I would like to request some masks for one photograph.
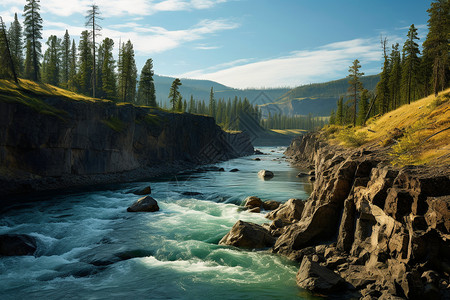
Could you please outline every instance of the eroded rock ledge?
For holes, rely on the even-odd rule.
[[[364,299],[392,298],[427,299],[450,298],[449,276],[450,272],[450,171],[446,169],[433,169],[409,166],[399,169],[390,166],[376,150],[344,149],[329,145],[313,133],[293,141],[285,153],[295,162],[314,166],[316,179],[312,194],[305,204],[299,220],[292,223],[280,222],[275,218],[270,226],[276,229],[277,240],[270,250],[302,263],[297,278],[301,278],[298,286],[323,293],[350,292]],[[330,269],[338,277],[332,278],[329,290],[324,289],[323,280],[330,280]],[[305,276],[310,273],[315,275],[309,281]],[[340,276],[347,284],[341,284]]]

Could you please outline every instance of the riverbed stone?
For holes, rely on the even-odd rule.
[[[253,196],[249,196],[244,200],[245,204],[244,206],[250,209],[252,208],[259,207],[257,208],[261,207],[262,203],[263,203],[261,199],[259,197]]]
[[[219,241],[219,245],[227,245],[250,249],[260,249],[270,247],[274,244],[275,238],[271,235],[269,231],[260,225],[252,223],[239,220],[223,238]]]
[[[262,204],[263,209],[268,210],[274,210],[278,208],[281,204],[280,202],[272,200],[266,200],[268,201],[264,201]]]
[[[133,191],[133,194],[138,195],[150,195],[152,190],[150,186],[145,186],[147,187],[137,189]]]
[[[128,212],[154,212],[159,211],[159,207],[157,201],[153,198],[149,196],[146,196],[139,199],[129,207],[127,209]]]
[[[300,219],[304,208],[304,201],[297,199],[292,198],[283,204],[278,207],[277,209],[270,212],[266,215],[266,219],[267,218],[274,221],[279,219],[283,221],[283,223],[287,224],[292,223]]]
[[[304,256],[300,267],[296,277],[297,281],[297,285],[302,288],[312,291],[317,292],[329,293],[342,291],[345,287],[345,282],[339,275],[325,267],[320,265],[318,262],[314,262],[310,257]]]
[[[263,170],[265,169],[258,171],[258,176],[264,179],[269,179],[274,177],[274,173],[268,170]]]

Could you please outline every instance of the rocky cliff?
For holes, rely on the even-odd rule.
[[[119,104],[109,101],[90,101],[74,100],[59,96],[37,96],[38,105],[11,100],[0,94],[0,154],[0,194],[4,196],[10,193],[66,187],[86,184],[103,183],[142,178],[198,164],[210,163],[239,156],[253,154],[253,148],[248,137],[244,134],[230,134],[222,131],[211,117],[187,114],[169,113],[161,110],[134,106],[130,104]]]
[[[234,233],[242,239],[252,226],[276,238],[269,246],[272,252],[280,254],[301,263],[297,276],[297,283],[300,287],[322,294],[338,294],[342,297],[352,297],[368,299],[394,299],[398,298],[419,299],[438,299],[450,297],[449,275],[450,271],[450,170],[446,168],[433,168],[421,166],[397,168],[391,166],[382,150],[357,148],[345,149],[329,144],[316,133],[295,139],[285,153],[293,162],[311,169],[310,174],[315,174],[314,190],[307,201],[291,199],[266,217],[274,222],[267,224],[246,226],[247,230]],[[234,240],[233,230],[228,235],[229,240]]]
[[[321,266],[333,270],[353,287],[361,292],[360,297],[374,298],[399,296],[413,299],[449,297],[450,251],[449,235],[450,231],[450,170],[446,168],[439,169],[420,166],[410,166],[396,169],[383,159],[384,155],[376,150],[354,149],[342,149],[336,146],[330,146],[316,134],[311,134],[293,141],[286,153],[296,162],[308,162],[314,165],[316,179],[312,194],[305,204],[300,221],[285,228],[273,247],[273,251],[302,262],[306,253],[314,256]],[[303,287],[310,288],[303,280]],[[299,274],[305,271],[300,268]]]

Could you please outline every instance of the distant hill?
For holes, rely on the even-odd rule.
[[[273,102],[291,90],[288,88],[264,89],[243,89],[245,90],[231,88],[216,82],[208,80],[184,79],[180,77],[182,84],[180,88],[180,92],[185,99],[189,100],[191,95],[193,95],[194,99],[199,100],[209,101],[211,87],[213,87],[216,100],[220,98],[225,99],[231,98],[232,100],[235,96],[243,98],[247,97],[251,104],[264,104]],[[168,96],[171,85],[175,78],[166,76],[154,75],[154,80],[155,84],[157,103],[168,103]]]
[[[289,91],[272,103],[262,105],[261,108],[263,116],[267,116],[269,112],[274,113],[281,113],[289,115],[307,115],[310,113],[316,116],[329,116],[331,111],[336,108],[336,103],[340,96],[346,94],[348,89],[348,78],[341,79],[324,83],[312,84],[301,86],[293,89]],[[373,75],[369,76],[365,76],[361,78],[364,88],[370,90],[374,90],[379,80],[379,75]]]

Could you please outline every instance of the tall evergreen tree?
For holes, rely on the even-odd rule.
[[[92,69],[93,71],[92,65],[93,61],[92,56],[93,54],[92,49],[92,45],[89,38],[89,34],[87,30],[86,30],[81,33],[80,41],[78,46],[79,60],[79,65],[77,78],[78,80],[79,91],[86,95],[90,95],[92,91]]]
[[[209,115],[214,118],[216,117],[216,101],[214,97],[214,93],[213,88],[212,86],[210,91],[209,106]]]
[[[196,108],[194,99],[192,94],[191,94],[189,103],[189,107],[188,112],[190,113],[194,113],[196,112]]]
[[[429,56],[432,62],[432,82],[434,94],[437,96],[438,92],[444,89],[447,85],[447,78],[450,74],[449,66],[450,64],[450,46],[449,42],[450,28],[450,2],[447,0],[436,0],[431,3],[431,7],[427,11],[429,15],[428,26],[429,30],[426,39],[423,44],[424,50]]]
[[[389,108],[390,101],[389,88],[389,80],[390,66],[389,57],[387,51],[387,40],[385,37],[381,42],[383,53],[384,62],[381,74],[380,75],[380,80],[376,86],[378,105],[378,112],[382,114],[388,112]]]
[[[46,43],[48,47],[44,55],[43,72],[43,77],[44,81],[48,83],[53,85],[58,86],[60,82],[60,75],[61,53],[61,40],[54,35],[51,35],[48,39],[47,43]]]
[[[178,104],[179,99],[181,99],[181,95],[179,91],[178,90],[179,88],[182,84],[180,80],[181,79],[176,78],[173,82],[170,89],[168,98],[170,99],[170,103],[172,104],[172,110],[175,111],[177,107],[177,102]]]
[[[144,105],[156,107],[157,106],[155,92],[155,87],[153,77],[154,73],[153,68],[153,62],[151,58],[146,61],[146,63],[142,69],[139,83],[138,96],[138,103]]]
[[[23,50],[24,46],[23,45],[22,26],[18,20],[17,13],[15,13],[14,20],[11,24],[8,32],[9,44],[11,55],[13,59],[15,68],[19,76],[23,74],[24,63]]]
[[[43,21],[41,17],[39,12],[40,8],[39,0],[27,0],[27,3],[24,7],[24,12],[23,16],[25,17],[24,24],[24,34],[26,39],[30,41],[30,50],[29,52],[32,69],[28,71],[30,71],[30,79],[35,81],[39,81],[40,77],[40,59],[42,56],[41,43],[43,26],[42,25]]]
[[[18,82],[16,70],[10,48],[9,41],[5,25],[0,15],[0,64],[3,66],[0,70],[0,78],[10,79],[14,79],[16,83]]]
[[[400,103],[401,83],[401,72],[402,74],[401,65],[401,57],[399,49],[399,44],[392,45],[391,56],[390,55],[391,66],[391,70],[389,76],[389,96],[391,100],[391,109],[396,109]]]
[[[409,30],[407,35],[407,39],[404,44],[403,51],[404,58],[402,70],[402,83],[404,90],[405,97],[408,104],[411,102],[412,96],[412,90],[417,83],[418,76],[420,64],[420,60],[418,56],[420,53],[419,47],[415,40],[419,40],[417,30],[413,23]]]
[[[344,125],[344,117],[343,100],[343,96],[341,96],[338,100],[337,104],[336,117],[336,124],[339,125]]]
[[[102,88],[105,98],[110,99],[116,99],[116,82],[115,65],[115,61],[113,57],[113,53],[112,53],[114,46],[114,41],[109,38],[105,38],[103,42],[102,47],[103,56],[101,68],[101,76]]]
[[[349,84],[350,100],[353,104],[353,126],[356,126],[356,117],[357,105],[360,92],[361,91],[363,87],[361,82],[359,78],[365,74],[361,72],[359,72],[359,68],[361,68],[361,65],[359,65],[359,61],[360,60],[356,59],[355,60],[349,69]]]
[[[85,26],[89,28],[89,33],[91,40],[93,49],[93,53],[92,58],[93,59],[92,66],[92,97],[95,98],[96,96],[96,88],[97,72],[96,67],[97,69],[96,58],[96,36],[99,36],[99,31],[103,28],[98,24],[98,20],[101,20],[100,16],[100,11],[98,6],[94,4],[91,4],[87,13]]]
[[[364,125],[364,123],[366,116],[368,112],[368,108],[369,104],[368,102],[369,96],[369,92],[367,89],[363,89],[361,93],[361,97],[359,105],[358,112],[357,124],[360,125]]]
[[[34,68],[33,70],[32,53],[32,45],[30,40],[27,40],[27,41],[25,49],[26,56],[25,54],[24,69],[24,78],[32,78],[33,76]]]
[[[119,55],[119,63],[118,68],[119,74],[119,98],[122,101],[131,103],[135,101],[136,91],[137,72],[134,55],[134,51],[133,46],[130,40],[126,44],[122,44],[122,46]]]
[[[72,40],[72,47],[70,53],[69,71],[68,84],[68,88],[73,91],[76,91],[76,86],[78,81],[77,78],[77,52],[76,47],[75,40]]]
[[[71,41],[70,36],[68,32],[68,30],[66,30],[62,41],[61,54],[61,80],[62,86],[67,88],[68,86],[70,69],[71,51]]]

